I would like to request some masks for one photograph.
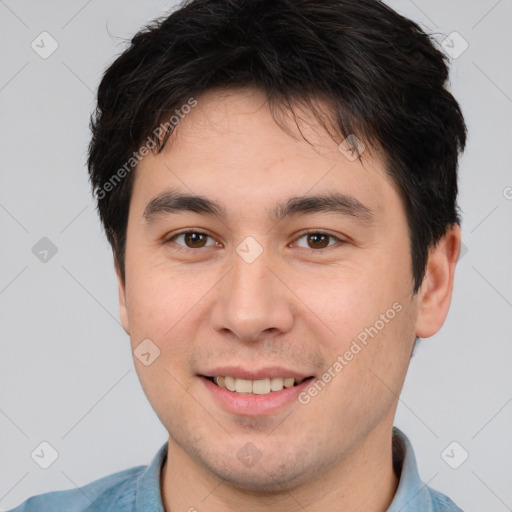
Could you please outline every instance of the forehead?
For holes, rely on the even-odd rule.
[[[249,208],[250,202],[280,204],[285,196],[302,196],[309,192],[337,192],[351,196],[377,212],[391,201],[400,201],[385,170],[381,154],[376,148],[359,147],[363,151],[361,161],[346,153],[346,144],[340,145],[321,125],[312,112],[305,109],[271,111],[263,93],[254,89],[224,91],[211,90],[196,98],[197,104],[182,115],[163,151],[158,155],[149,154],[142,161],[136,170],[134,193],[138,198],[143,197],[146,204],[139,206],[144,209],[150,200],[167,188],[179,189],[183,192],[209,197],[220,202]]]

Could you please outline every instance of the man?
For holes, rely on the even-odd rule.
[[[194,0],[135,35],[130,46],[106,71],[99,88],[88,164],[99,213],[113,250],[123,327],[130,336],[136,370],[148,399],[170,436],[149,467],[133,468],[101,479],[79,489],[45,494],[29,499],[15,511],[303,511],[460,511],[450,499],[420,482],[412,448],[406,436],[392,425],[398,400],[416,340],[432,336],[441,328],[449,308],[461,239],[457,209],[457,161],[466,141],[466,127],[458,104],[446,88],[448,72],[444,56],[419,27],[376,0]]]

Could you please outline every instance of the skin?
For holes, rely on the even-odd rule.
[[[136,370],[148,399],[169,434],[168,458],[160,478],[165,511],[299,511],[386,511],[399,484],[392,468],[391,435],[394,415],[416,336],[428,338],[442,327],[451,301],[454,272],[460,249],[460,229],[454,225],[430,253],[426,277],[419,292],[413,296],[410,247],[405,209],[376,149],[367,148],[361,160],[350,161],[338,150],[338,145],[306,110],[301,112],[300,128],[311,144],[304,140],[289,117],[287,132],[275,123],[262,92],[249,89],[226,91],[213,90],[197,98],[198,104],[179,124],[162,154],[146,156],[137,168],[129,213],[126,250],[126,283],[118,276],[121,320],[134,349],[148,337],[162,352],[149,367],[134,358]],[[219,364],[246,367],[284,366],[319,378],[349,349],[354,338],[398,302],[403,308],[306,406],[295,400],[273,414],[256,417],[230,414],[215,401],[198,373]],[[346,215],[324,212],[288,217],[277,223],[267,215],[275,205],[293,196],[335,191],[355,197],[373,212],[371,223]],[[222,203],[227,211],[226,219],[188,211],[164,215],[149,222],[142,215],[151,198],[170,188],[201,195]],[[263,253],[250,265],[234,250],[249,235],[261,245]],[[236,456],[249,441],[260,451],[262,460],[248,468]],[[209,235],[187,248],[185,236],[169,239],[189,228]],[[303,230],[324,231],[336,238],[319,240],[302,235]]]

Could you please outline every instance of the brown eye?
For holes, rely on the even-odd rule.
[[[204,235],[200,233],[191,233],[193,232],[184,234],[184,239],[185,243],[188,247],[193,248],[204,247],[205,243],[207,237]]]
[[[336,244],[336,242],[344,242],[333,235],[327,233],[319,232],[310,232],[304,234],[298,238],[296,243],[299,247],[316,250],[324,249]],[[303,239],[307,240],[306,241],[306,245],[297,244],[299,243],[297,242]]]
[[[329,244],[329,238],[331,238],[327,235],[321,234],[309,234],[311,235],[307,235],[308,244],[314,248],[314,249],[323,248],[327,247]]]
[[[199,249],[217,244],[210,236],[205,234],[205,233],[193,231],[185,232],[179,233],[169,239],[168,242],[174,242],[178,245],[185,248],[192,249]],[[214,243],[207,243],[208,239],[212,239],[210,240]],[[178,241],[181,237],[183,241]]]

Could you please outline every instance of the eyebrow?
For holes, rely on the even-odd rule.
[[[289,198],[283,203],[279,203],[268,213],[271,220],[280,221],[288,217],[318,213],[333,213],[351,217],[364,223],[371,223],[374,218],[374,212],[353,196],[334,192],[314,195],[296,196]],[[182,212],[190,212],[217,217],[223,220],[227,220],[227,210],[221,203],[200,195],[184,193],[176,190],[168,190],[159,194],[150,200],[144,210],[143,217],[149,223],[169,214],[176,214]]]

